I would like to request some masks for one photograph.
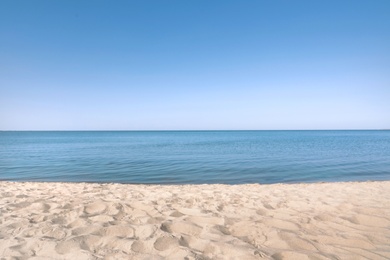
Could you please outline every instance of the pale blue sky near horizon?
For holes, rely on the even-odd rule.
[[[283,130],[302,129],[390,129],[390,0],[369,1],[105,1],[17,1],[2,0],[0,4],[0,130],[262,130],[279,129]]]

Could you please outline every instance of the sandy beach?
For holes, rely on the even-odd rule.
[[[378,182],[318,183],[313,184],[235,185],[135,185],[119,184],[0,182],[0,259],[390,259],[390,181]]]

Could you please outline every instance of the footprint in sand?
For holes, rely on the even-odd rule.
[[[137,237],[139,239],[146,239],[150,238],[156,231],[157,229],[158,228],[153,225],[140,225],[142,226],[137,226],[137,228],[135,230],[135,237]]]
[[[66,225],[68,221],[68,219],[64,217],[57,217],[52,219],[51,218],[51,223],[54,224],[62,225]]]
[[[84,227],[86,224],[86,220],[79,218],[77,219],[76,219],[72,222],[67,225],[67,228],[73,228]]]
[[[96,215],[92,217],[87,218],[93,222],[106,222],[106,223],[114,220],[111,216],[105,215]]]
[[[175,217],[180,217],[184,216],[184,214],[176,210],[170,214],[170,216]]]
[[[58,228],[54,228],[50,230],[44,234],[44,237],[58,239],[62,239],[66,237],[67,236],[67,232],[64,230]]]
[[[100,236],[94,235],[85,235],[74,238],[74,240],[79,244],[81,249],[89,251],[94,251],[100,248],[102,244],[102,239],[104,239]]]
[[[96,225],[92,225],[90,226],[84,226],[77,228],[76,228],[72,230],[72,235],[77,236],[88,234],[94,233],[98,232],[101,228],[100,226]]]
[[[132,250],[137,253],[147,253],[148,249],[147,248],[142,241],[134,241],[131,247]]]
[[[161,225],[161,230],[171,233],[176,233],[189,235],[194,236],[199,236],[199,235],[202,231],[202,227],[199,226],[192,223],[184,222],[176,222],[172,223],[166,222]]]
[[[29,217],[29,222],[32,223],[39,223],[45,221],[47,218],[47,216],[39,215],[41,214],[34,214],[34,212],[30,218]]]
[[[227,226],[221,225],[216,225],[215,224],[214,229],[218,231],[224,235],[230,235],[231,233],[229,229],[230,228],[225,227]]]
[[[57,253],[61,254],[65,254],[69,253],[74,250],[79,249],[80,247],[79,243],[73,239],[69,239],[69,240],[59,242],[56,246],[55,249]]]
[[[106,228],[100,233],[104,236],[113,236],[117,237],[130,238],[134,237],[134,233],[135,233],[133,228],[128,226],[110,226]]]
[[[86,206],[85,205],[84,212],[88,215],[92,215],[99,214],[105,211],[106,207],[106,205],[102,202],[94,202],[96,203],[92,203]]]
[[[164,251],[174,247],[177,247],[179,244],[178,239],[174,237],[160,237],[155,241],[154,246],[155,249],[160,251]]]
[[[48,213],[50,209],[51,208],[49,204],[44,203],[40,202],[33,202],[35,203],[30,203],[30,205],[25,207],[31,212]]]

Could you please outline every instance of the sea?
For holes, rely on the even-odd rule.
[[[13,181],[82,182],[150,184],[233,184],[256,183],[264,184],[279,183],[362,181],[390,180],[390,131],[372,130],[368,131],[0,131],[0,180]]]

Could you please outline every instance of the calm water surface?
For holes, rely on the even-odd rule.
[[[276,183],[334,181],[390,180],[390,131],[174,131],[165,131],[61,132],[12,132],[2,131],[0,135],[0,180],[27,181],[107,182],[175,184],[194,183],[226,183],[230,184],[249,183]]]

